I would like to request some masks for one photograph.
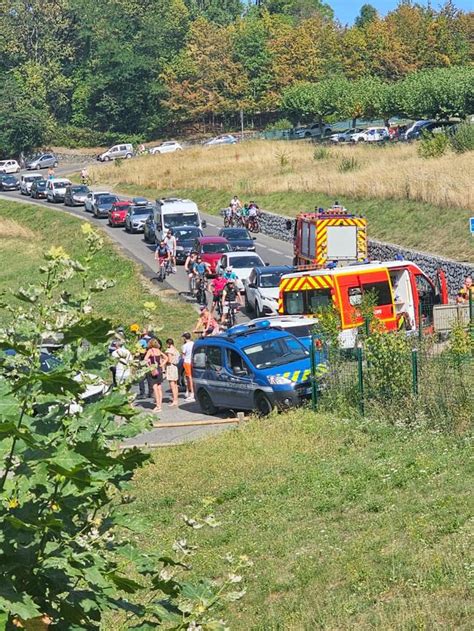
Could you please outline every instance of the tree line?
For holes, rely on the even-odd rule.
[[[9,0],[7,9],[0,11],[0,152],[26,150],[48,141],[86,143],[126,138],[150,138],[184,129],[237,125],[241,110],[248,121],[261,126],[285,114],[296,120],[341,115],[352,117],[401,113],[412,116],[462,116],[472,109],[472,49],[474,14],[462,12],[450,1],[438,10],[401,0],[397,8],[382,18],[371,5],[364,5],[353,27],[339,24],[328,3],[317,0],[114,0],[57,0],[48,3],[41,0]]]

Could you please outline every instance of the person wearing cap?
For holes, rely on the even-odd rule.
[[[192,354],[194,343],[191,339],[191,335],[188,331],[182,334],[183,343],[181,350],[182,350],[183,365],[186,383],[185,402],[194,402],[195,400],[191,366]]]
[[[200,306],[200,314],[195,327],[192,333],[201,333],[205,337],[219,334],[219,325],[206,306]]]
[[[167,233],[164,239],[164,242],[169,252],[170,260],[171,258],[172,269],[173,273],[176,273],[176,249],[177,243],[172,229],[168,229]]]
[[[233,270],[232,266],[227,266],[222,276],[227,281],[232,280],[236,281],[238,277],[237,276]]]

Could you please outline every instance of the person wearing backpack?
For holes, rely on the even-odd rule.
[[[155,405],[154,412],[161,412],[162,408],[162,400],[163,396],[162,391],[163,371],[163,367],[168,357],[161,350],[162,346],[160,340],[153,338],[148,341],[148,349],[144,359],[150,370],[148,374],[148,387],[153,393],[155,400]]]

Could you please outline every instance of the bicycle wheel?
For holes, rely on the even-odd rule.
[[[165,266],[161,264],[158,273],[158,280],[159,282],[163,282],[165,279],[166,275]]]
[[[224,218],[224,227],[229,228],[227,227],[231,227],[230,224],[230,220],[226,215]]]

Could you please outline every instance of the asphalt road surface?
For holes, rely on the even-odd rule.
[[[100,226],[112,239],[118,243],[126,254],[143,265],[148,277],[153,279],[156,275],[156,267],[154,259],[154,245],[146,243],[143,238],[143,234],[130,234],[120,227],[110,227],[105,219],[97,219],[91,213],[85,212],[84,207],[69,208],[61,204],[48,203],[44,200],[33,200],[28,196],[22,196],[19,191],[13,192],[0,192],[0,199],[14,200],[47,207],[60,212],[66,212],[90,221],[92,224]],[[277,240],[262,234],[257,234],[255,243],[257,252],[265,262],[271,265],[279,265],[292,264],[292,248],[290,243]],[[188,280],[182,266],[178,266],[177,273],[169,276],[163,286],[169,286],[185,297],[188,289]],[[222,217],[201,213],[201,217],[207,221],[207,227],[202,231],[207,235],[215,235],[223,225]],[[83,165],[68,164],[64,167],[56,169],[56,175],[64,175],[81,169]],[[245,314],[240,313],[237,321],[244,321],[248,319]],[[91,188],[98,190],[108,190],[98,185]]]

